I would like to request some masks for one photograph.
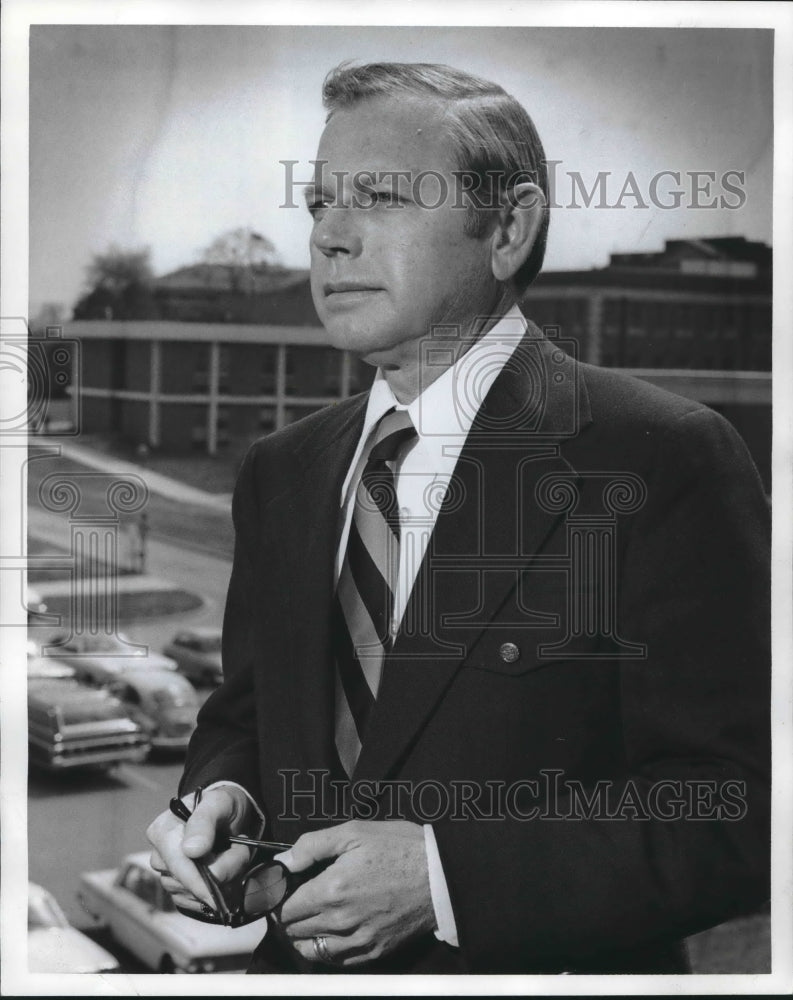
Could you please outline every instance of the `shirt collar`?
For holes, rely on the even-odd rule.
[[[361,436],[342,488],[342,504],[347,495],[355,471],[373,428],[391,408],[407,409],[418,433],[419,443],[439,466],[445,465],[463,444],[479,409],[493,383],[526,333],[527,323],[516,304],[488,331],[407,406],[396,399],[381,369],[377,373],[370,390]]]
[[[425,443],[433,439],[449,445],[456,438],[463,442],[489,390],[527,331],[526,321],[516,304],[485,334],[474,343],[458,360],[422,391],[416,399],[406,406],[397,401],[380,368],[371,387],[361,440],[365,441],[376,423],[392,408],[407,409],[420,437]]]

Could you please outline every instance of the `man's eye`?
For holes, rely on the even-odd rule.
[[[310,203],[307,206],[310,215],[315,219],[320,218],[328,208],[328,203],[325,201],[318,200]]]
[[[399,193],[392,191],[374,191],[373,194],[377,203],[388,206],[395,206],[401,204],[403,200],[399,194]]]

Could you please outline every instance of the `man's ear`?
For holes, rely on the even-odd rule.
[[[515,185],[510,192],[509,204],[500,212],[498,223],[491,237],[491,266],[494,277],[500,281],[507,281],[514,276],[530,254],[540,229],[546,202],[541,189],[533,183],[526,182]]]

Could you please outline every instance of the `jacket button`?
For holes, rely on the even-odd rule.
[[[505,662],[510,663],[517,661],[520,656],[520,649],[515,643],[509,642],[505,642],[500,647],[499,651],[501,659]]]

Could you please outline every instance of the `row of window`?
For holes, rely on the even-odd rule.
[[[366,366],[352,358],[347,361],[342,353],[331,347],[292,346],[284,347],[284,394],[295,396],[341,396],[345,387],[345,364],[349,367],[346,381],[352,394],[368,386]],[[258,345],[253,349],[232,344],[220,344],[218,348],[218,391],[222,394],[231,392],[244,395],[276,394],[278,385],[278,349],[276,345]],[[196,345],[192,378],[192,392],[208,393],[210,382],[210,345]]]
[[[284,396],[339,397],[361,391],[369,385],[373,372],[371,367],[329,346],[287,345],[282,347]],[[145,341],[98,338],[85,343],[81,357],[81,381],[85,386],[147,392],[151,381],[151,345]],[[277,395],[279,383],[279,345],[232,343],[218,344],[218,389],[219,393],[246,396]],[[164,394],[209,394],[212,344],[198,341],[162,341],[158,350],[160,391]]]
[[[265,436],[278,428],[276,406],[248,407],[221,407],[217,409],[215,440],[219,449],[227,448],[236,438]],[[191,407],[191,441],[193,449],[205,451],[208,443],[208,419],[207,408],[203,406]],[[322,408],[322,404],[311,405],[287,406],[284,410],[284,424],[288,425]]]
[[[558,327],[559,336],[577,341],[580,357],[585,357],[605,366],[679,368],[771,370],[771,310],[769,305],[754,303],[720,303],[645,301],[612,297],[603,299],[599,322],[600,333],[597,357],[593,357],[587,343],[591,332],[588,299],[580,299],[575,303],[548,298],[528,301],[525,306],[527,313],[542,327]]]

